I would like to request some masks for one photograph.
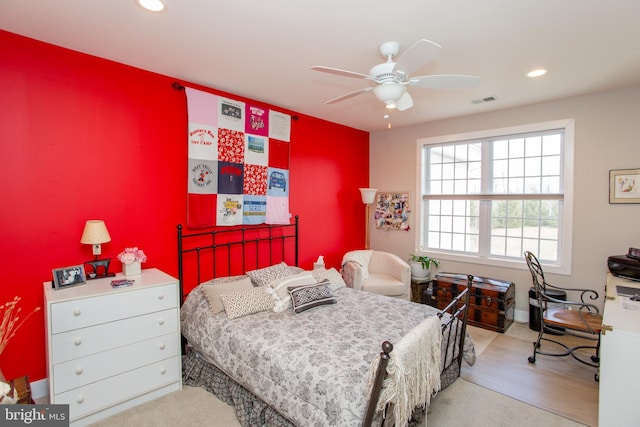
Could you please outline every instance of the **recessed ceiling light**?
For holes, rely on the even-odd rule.
[[[546,74],[548,70],[544,69],[535,69],[526,74],[529,77],[539,77]]]
[[[167,7],[166,3],[162,0],[136,0],[137,4],[146,10],[154,12],[162,12],[166,11]]]

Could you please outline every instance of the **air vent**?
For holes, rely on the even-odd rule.
[[[478,104],[495,101],[497,99],[493,96],[489,96],[491,97],[480,98],[482,99],[471,100],[472,104]]]

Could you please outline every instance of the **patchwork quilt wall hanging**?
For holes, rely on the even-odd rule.
[[[289,209],[289,152],[291,116],[258,106],[186,87],[188,118],[188,170],[187,225],[193,228],[216,226],[230,226],[244,224],[288,224],[290,220]]]

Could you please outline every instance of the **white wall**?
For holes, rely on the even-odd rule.
[[[624,254],[630,246],[640,247],[640,204],[608,204],[609,169],[640,169],[640,87],[633,87],[492,112],[372,133],[370,139],[370,186],[383,191],[409,191],[412,205],[416,205],[416,141],[420,138],[454,134],[569,118],[575,118],[575,154],[573,240],[573,262],[571,276],[545,274],[548,282],[568,287],[586,287],[600,292],[599,307],[603,306],[603,292],[607,270],[606,261],[609,255]],[[528,292],[531,285],[531,278],[523,258],[522,269],[503,268],[442,260],[440,271],[464,273],[509,280],[516,283],[516,317],[526,321],[529,301]],[[371,248],[395,253],[405,259],[415,248],[416,217],[412,215],[409,232],[387,232],[371,227]]]

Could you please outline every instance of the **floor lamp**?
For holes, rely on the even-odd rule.
[[[362,198],[362,202],[366,205],[365,222],[365,234],[366,238],[365,243],[365,249],[370,249],[369,223],[369,207],[374,201],[377,189],[367,188],[359,188]]]

